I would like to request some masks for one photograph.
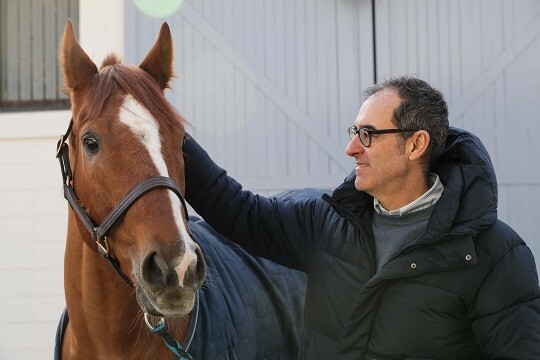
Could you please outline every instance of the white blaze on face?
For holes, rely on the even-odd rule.
[[[121,122],[126,124],[147,149],[148,152],[160,175],[165,177],[169,177],[168,170],[161,149],[161,139],[159,129],[159,125],[148,110],[140,104],[131,96],[127,95],[120,109],[119,117]],[[182,205],[179,198],[171,191],[168,192],[172,209],[172,213],[180,235],[181,239],[184,243],[185,253],[180,263],[176,269],[179,279],[180,285],[183,285],[184,275],[189,265],[197,258],[194,250],[195,246],[188,233],[182,218],[181,213]]]

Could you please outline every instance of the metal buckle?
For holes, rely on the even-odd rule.
[[[63,149],[66,144],[65,143],[65,136],[66,135],[62,134],[58,142],[56,153],[56,157],[57,159],[60,155],[60,153]]]
[[[96,239],[96,243],[97,245],[98,251],[102,256],[107,257],[109,254],[109,246],[107,241],[107,237],[105,236],[103,239],[99,238]]]

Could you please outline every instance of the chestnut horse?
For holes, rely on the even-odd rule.
[[[146,359],[189,358],[220,359],[294,358],[298,349],[298,334],[302,327],[305,284],[304,275],[249,256],[235,245],[218,235],[202,221],[189,221],[183,195],[184,191],[182,143],[185,136],[184,121],[167,101],[163,93],[173,75],[172,39],[168,25],[163,24],[156,43],[138,67],[123,64],[115,55],[108,55],[99,70],[75,39],[72,24],[67,22],[59,54],[65,85],[72,104],[72,120],[66,135],[60,139],[57,151],[63,175],[65,196],[69,203],[64,278],[66,309],[57,337],[56,359]],[[207,285],[202,286],[208,271]]]

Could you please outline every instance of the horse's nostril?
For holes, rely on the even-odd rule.
[[[200,288],[205,278],[205,264],[203,256],[200,248],[196,245],[195,252],[196,257],[192,259],[186,269],[184,274],[183,281],[184,287],[191,288],[195,290]]]
[[[196,271],[197,265],[197,260],[193,260],[186,269],[184,277],[184,281],[183,283],[185,287],[194,288],[196,287],[197,277]]]
[[[184,254],[178,266],[170,265],[159,252],[153,252],[147,255],[142,263],[141,270],[142,277],[146,284],[156,291],[163,288],[174,284],[178,284],[182,287],[197,289],[201,287],[204,281],[206,272],[204,258],[200,249],[197,245],[195,251],[195,257],[192,252],[190,257]]]
[[[145,281],[153,285],[158,286],[162,286],[166,284],[167,280],[168,267],[166,262],[157,252],[152,252],[147,256],[143,262],[142,267],[142,275]]]
[[[195,250],[197,256],[197,260],[195,272],[194,286],[198,288],[199,287],[201,287],[205,279],[206,272],[205,267],[205,263],[203,254],[199,246],[197,246]]]

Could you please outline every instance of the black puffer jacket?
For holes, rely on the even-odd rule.
[[[521,238],[508,226],[497,219],[497,187],[494,171],[486,150],[476,137],[462,130],[450,129],[445,154],[439,159],[436,170],[446,188],[433,212],[424,235],[375,273],[375,257],[371,226],[373,198],[354,189],[354,178],[350,177],[330,196],[304,201],[286,201],[258,196],[246,191],[215,164],[192,139],[184,145],[186,164],[187,198],[197,212],[219,231],[252,252],[287,266],[305,271],[308,276],[305,315],[305,326],[299,358],[307,359],[540,359],[540,290],[533,256]]]

